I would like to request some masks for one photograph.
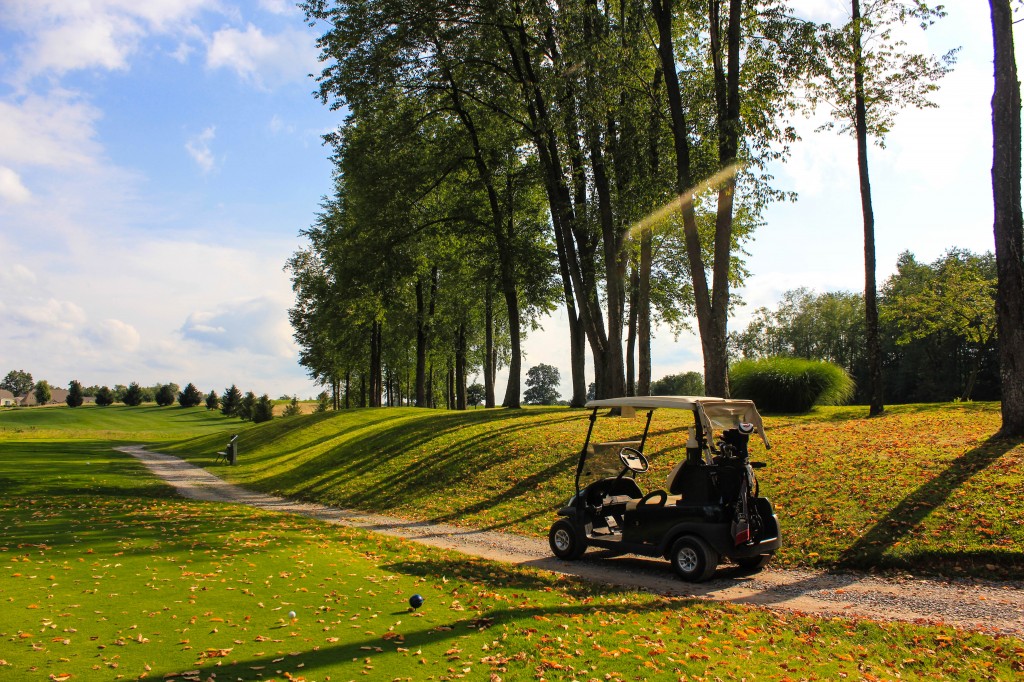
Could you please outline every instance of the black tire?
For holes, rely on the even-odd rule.
[[[719,556],[702,538],[692,535],[687,535],[680,538],[673,544],[669,557],[676,572],[683,580],[690,582],[704,582],[713,576],[718,562]]]
[[[774,551],[769,553],[748,557],[736,558],[732,559],[743,572],[757,572],[766,567],[773,557]]]
[[[549,544],[552,551],[555,556],[564,560],[574,560],[582,556],[586,549],[586,542],[574,524],[566,519],[559,519],[552,526],[549,532]]]

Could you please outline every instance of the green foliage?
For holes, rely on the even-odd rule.
[[[759,360],[746,360],[735,363],[730,367],[730,386],[733,397],[754,400],[760,410],[769,413],[799,413],[806,412],[816,405],[842,405],[849,401],[855,388],[852,380],[843,368],[829,362],[783,357],[772,357]]]
[[[33,392],[37,402],[37,404],[42,405],[48,404],[52,397],[51,388],[47,380],[41,380],[35,384]]]
[[[131,382],[125,391],[121,400],[125,405],[133,407],[141,405],[145,398],[143,388],[136,382]]]
[[[221,412],[226,416],[239,416],[238,412],[241,404],[242,394],[236,385],[232,384],[231,387],[225,390],[221,402]]]
[[[699,372],[692,371],[683,373],[666,376],[651,383],[651,395],[684,396],[704,396],[704,390],[703,377]]]
[[[248,391],[240,398],[235,415],[246,421],[252,421],[254,417],[254,412],[257,400],[255,395],[252,391]]]
[[[97,406],[105,407],[113,404],[114,400],[114,394],[109,387],[103,386],[96,390],[95,398]]]
[[[174,404],[176,397],[176,390],[169,384],[159,385],[159,386],[155,392],[154,398],[158,406],[165,407]]]
[[[289,403],[285,408],[282,414],[285,417],[297,416],[302,414],[302,411],[296,396],[292,396]]]
[[[485,401],[486,395],[485,387],[479,383],[474,383],[467,386],[466,393],[466,400],[468,405],[475,407]]]
[[[72,380],[69,385],[69,390],[65,400],[68,406],[73,408],[81,406],[84,400],[83,392],[81,383],[76,380]]]
[[[331,405],[330,396],[326,391],[322,391],[317,398],[317,405],[315,409],[315,413],[323,413],[328,411]]]
[[[530,368],[527,372],[527,377],[525,382],[527,389],[524,394],[524,400],[525,404],[542,405],[552,405],[558,402],[560,396],[557,389],[560,382],[560,373],[556,367],[542,363]]]
[[[205,400],[206,410],[218,410],[220,406],[220,399],[215,390],[211,390],[209,394]]]
[[[199,405],[203,402],[203,395],[191,381],[178,396],[178,402],[183,407],[195,407]]]
[[[269,421],[273,418],[273,403],[267,394],[264,394],[252,404],[251,414],[251,418],[254,423],[259,423]],[[251,393],[247,393],[242,402],[244,406]],[[297,400],[294,407],[298,410]]]
[[[31,374],[22,370],[11,370],[0,383],[0,389],[5,389],[11,392],[15,396],[23,396],[28,394],[33,388],[34,382]]]

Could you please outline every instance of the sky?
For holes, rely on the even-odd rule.
[[[313,223],[321,198],[331,190],[331,165],[321,138],[343,120],[313,97],[319,27],[310,27],[289,0],[0,0],[0,375],[19,368],[60,387],[75,379],[87,385],[190,383],[219,393],[232,383],[258,394],[312,396],[319,391],[299,364],[286,313],[294,298],[283,263],[304,243],[298,232]],[[947,17],[929,31],[908,33],[914,47],[937,54],[959,46],[958,63],[934,98],[939,108],[901,113],[883,148],[870,149],[880,283],[894,271],[896,257],[906,249],[928,262],[952,247],[993,250],[990,169],[991,38],[987,5],[978,1],[950,0]],[[789,288],[860,290],[863,286],[863,238],[853,139],[814,131],[820,120],[796,120],[802,138],[786,163],[773,167],[777,187],[800,194],[797,202],[772,206],[747,250],[750,277],[739,292],[746,304],[730,322],[730,329],[741,329],[757,306],[773,306]],[[571,394],[565,316],[555,313],[525,339],[524,369],[542,362],[562,368],[562,396]],[[652,376],[702,369],[697,337],[656,330]],[[842,22],[846,4],[837,0],[797,0],[804,17]]]

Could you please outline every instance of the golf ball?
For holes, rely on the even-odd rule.
[[[289,618],[294,619],[297,617],[296,612],[292,611],[291,610],[288,614]]]
[[[417,609],[424,603],[424,598],[419,594],[413,594],[409,599],[409,603],[412,608]]]

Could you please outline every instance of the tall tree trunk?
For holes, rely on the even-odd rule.
[[[351,372],[346,370],[345,387],[345,408],[346,410],[350,408],[351,379]]]
[[[645,396],[650,394],[651,386],[651,313],[650,298],[652,261],[652,232],[648,229],[644,229],[641,234],[641,248],[638,278],[638,294],[637,301],[638,313],[637,330],[639,339],[638,360],[638,374],[637,395]]]
[[[877,298],[874,222],[867,154],[868,147],[864,79],[863,49],[862,42],[860,0],[851,0],[854,32],[855,129],[857,142],[858,164],[864,231],[866,336],[870,391],[869,416],[878,416],[884,411]]]
[[[626,377],[625,390],[627,396],[637,396],[635,353],[638,329],[639,307],[639,276],[638,269],[634,268],[631,272],[629,289],[630,297],[627,340],[625,357],[626,363]]]
[[[466,395],[466,356],[467,352],[466,345],[466,324],[461,322],[457,331],[456,344],[455,385],[456,409],[461,410],[465,410],[467,406]]]
[[[713,287],[709,290],[694,208],[691,202],[683,203],[682,210],[685,242],[694,292],[694,300],[704,360],[706,393],[711,396],[728,397],[727,327],[729,292],[729,270],[731,249],[735,176],[730,176],[719,190],[714,243]],[[709,33],[714,70],[720,168],[724,170],[735,162],[740,130],[739,77],[741,15],[741,0],[729,0],[729,18],[726,37],[726,64],[722,60],[721,30],[718,1],[709,3]],[[689,141],[679,78],[676,69],[672,24],[675,10],[673,0],[651,0],[659,38],[658,51],[664,77],[676,158],[676,189],[681,196],[692,188],[692,180]]]
[[[485,408],[495,408],[495,373],[496,357],[494,345],[493,292],[490,282],[487,283],[485,295],[485,347],[484,360]]]
[[[1024,221],[1021,203],[1021,99],[1013,43],[1013,18],[1010,0],[990,0],[994,48],[994,92],[992,101],[993,151],[992,181],[994,202],[994,234],[998,281],[996,297],[999,343],[1002,425],[1000,434],[1006,436],[1024,436]]]

